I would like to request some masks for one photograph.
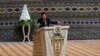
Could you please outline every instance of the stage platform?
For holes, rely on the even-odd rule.
[[[67,52],[66,50],[66,56],[100,56],[100,40],[68,40],[67,47],[66,45],[67,50],[66,48]],[[32,56],[33,51],[33,47],[34,43],[30,42],[23,42],[25,43],[21,42],[0,42],[0,56]]]

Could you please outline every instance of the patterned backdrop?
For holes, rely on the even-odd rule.
[[[64,23],[61,25],[68,25],[72,28],[69,29],[68,38],[70,40],[78,40],[82,39],[80,40],[89,39],[100,39],[100,32],[99,28],[100,24],[100,0],[10,0],[8,1],[4,0],[0,0],[0,41],[12,41],[10,42],[15,41],[22,41],[23,37],[22,35],[21,28],[16,26],[16,24],[17,20],[21,17],[20,16],[22,9],[23,5],[26,4],[28,5],[28,9],[31,16],[31,17],[35,22],[35,24],[37,20],[40,16],[40,13],[43,11],[47,12],[49,18],[50,18],[54,21],[60,21]],[[30,38],[32,41],[32,35],[35,34],[36,29],[32,30],[34,29],[32,27]]]

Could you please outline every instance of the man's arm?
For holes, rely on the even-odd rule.
[[[50,24],[58,24],[58,22],[57,21],[53,21],[49,19]]]
[[[37,23],[37,27],[40,28],[41,23],[40,25],[40,19],[38,19]]]

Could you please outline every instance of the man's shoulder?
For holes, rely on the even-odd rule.
[[[42,18],[38,18],[38,21],[42,21]]]

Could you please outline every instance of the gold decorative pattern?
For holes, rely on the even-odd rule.
[[[51,38],[51,43],[53,47],[54,55],[55,56],[60,56],[63,44],[64,44],[64,37],[62,36],[60,30],[61,32],[61,27],[55,27],[54,30],[53,34],[55,35]]]
[[[61,51],[64,40],[65,39],[62,39],[59,37],[56,38],[51,40],[52,46],[53,46],[54,54],[56,56],[60,56]]]

